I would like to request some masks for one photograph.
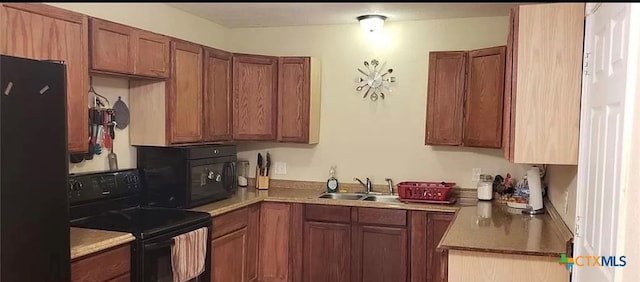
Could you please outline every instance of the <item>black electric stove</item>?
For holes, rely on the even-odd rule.
[[[173,237],[201,228],[208,228],[210,234],[212,229],[211,218],[208,213],[175,208],[150,207],[142,205],[144,196],[144,189],[137,169],[130,169],[99,173],[70,174],[69,179],[69,191],[68,196],[70,204],[71,226],[75,227],[131,233],[137,239],[132,243],[131,252],[131,262],[132,282],[141,281],[147,282],[170,281],[172,277],[171,266],[171,247],[173,243]],[[210,281],[210,270],[211,250],[208,246],[205,264],[205,272],[193,281]],[[211,239],[208,234],[207,241]]]
[[[144,207],[136,207],[126,209],[109,211],[93,216],[72,221],[72,226],[77,227],[93,229],[98,229],[131,233],[137,238],[142,239],[149,238],[173,231],[182,229],[189,226],[211,220],[209,214],[204,213],[173,209],[152,207],[148,208]]]

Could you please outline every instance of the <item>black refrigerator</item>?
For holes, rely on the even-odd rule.
[[[66,68],[63,63],[42,61],[6,56],[0,56],[0,282],[41,281],[59,282],[70,281],[69,209],[67,196],[68,168],[67,130],[66,115]]]

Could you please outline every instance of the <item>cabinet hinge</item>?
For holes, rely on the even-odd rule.
[[[580,216],[576,216],[575,229],[574,233],[576,234],[574,235],[577,239],[577,237],[581,237],[581,232],[580,234],[581,228],[580,230],[581,222],[581,218]]]
[[[583,61],[583,73],[586,77],[587,76],[591,74],[589,71],[590,63],[590,52],[585,52],[585,55]]]

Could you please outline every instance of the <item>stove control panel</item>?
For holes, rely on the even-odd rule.
[[[68,198],[71,204],[81,202],[97,200],[107,198],[113,198],[138,193],[143,189],[138,169],[127,169],[107,172],[71,174],[69,175]]]

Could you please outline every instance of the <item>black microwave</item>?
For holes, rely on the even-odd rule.
[[[151,147],[145,146],[137,147],[137,161],[144,188],[144,201],[146,205],[151,206],[178,208],[191,208],[227,198],[235,194],[237,190],[237,153],[235,145],[199,145],[197,146],[165,147]]]

